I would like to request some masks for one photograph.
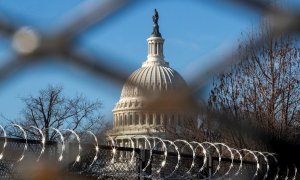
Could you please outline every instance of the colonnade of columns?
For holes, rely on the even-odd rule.
[[[125,113],[115,113],[114,116],[114,127],[121,127],[135,125],[151,125],[155,126],[158,125],[162,125],[164,121],[166,121],[172,117],[172,116],[166,114],[156,113],[150,113],[132,112],[129,112]]]
[[[148,41],[148,56],[159,56],[163,57],[163,44],[164,40],[161,38],[153,40],[149,38]]]
[[[172,113],[168,114],[162,113],[158,113],[152,112],[154,113],[136,112],[118,112],[114,113],[114,128],[119,128],[137,126],[160,126],[168,124],[173,125],[183,126],[184,125],[184,121],[189,118],[195,119],[194,115],[190,115],[190,116],[178,113]]]
[[[132,138],[132,140],[134,144],[134,147],[132,144],[131,140],[128,138],[124,138],[120,137],[120,138],[115,140],[116,145],[120,147],[125,147],[145,149],[149,149],[149,143],[144,139],[146,138],[137,138],[139,137]],[[150,146],[152,147],[156,146],[155,150],[156,149],[160,148],[163,145],[161,144],[155,144],[158,143],[156,139],[153,139],[149,138],[148,141],[150,142]]]

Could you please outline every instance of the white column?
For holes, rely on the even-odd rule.
[[[152,41],[151,43],[151,56],[153,56],[154,52],[154,46]]]
[[[139,140],[140,139],[136,138],[136,143],[135,147],[138,148],[139,148]]]

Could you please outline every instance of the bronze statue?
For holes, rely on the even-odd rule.
[[[158,22],[159,17],[158,13],[156,9],[154,9],[154,14],[152,18],[153,18],[154,25],[155,24],[159,23]]]
[[[154,23],[153,26],[153,31],[151,35],[151,36],[156,37],[161,37],[161,35],[159,31],[159,27],[158,22],[159,17],[158,13],[156,9],[154,9],[154,15],[152,16],[153,22]]]

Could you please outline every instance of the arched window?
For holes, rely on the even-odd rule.
[[[138,125],[139,123],[139,116],[136,112],[135,117],[135,125]]]
[[[167,124],[167,115],[163,115],[163,122],[166,127]]]
[[[119,120],[119,125],[122,126],[123,126],[123,119],[121,114]]]
[[[152,125],[153,123],[153,114],[149,114],[149,124]]]
[[[124,126],[127,126],[128,124],[127,119],[127,115],[124,115]]]
[[[146,117],[145,114],[142,114],[142,118],[141,121],[142,125],[144,125],[146,121]]]
[[[118,127],[118,117],[119,116],[115,115],[115,127]]]
[[[132,125],[132,114],[130,114],[129,117],[129,125]]]
[[[160,117],[161,119],[160,115],[156,115],[156,125],[160,125],[161,124],[161,120]]]

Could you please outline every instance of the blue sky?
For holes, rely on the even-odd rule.
[[[199,71],[213,63],[211,57],[222,56],[223,50],[227,50],[241,38],[241,33],[256,27],[259,21],[260,15],[245,8],[227,4],[183,0],[179,1],[173,0],[155,0],[140,2],[126,9],[104,24],[96,27],[79,36],[76,42],[76,47],[86,52],[103,56],[110,60],[105,63],[122,67],[127,74],[140,67],[147,55],[147,44],[146,40],[151,33],[153,9],[157,7],[160,17],[159,21],[161,34],[165,39],[164,53],[171,66],[175,69],[187,80],[192,76],[195,70]],[[0,114],[10,119],[18,118],[23,107],[23,102],[19,99],[29,94],[36,95],[39,89],[44,88],[49,84],[64,86],[64,95],[73,96],[79,93],[85,95],[89,100],[100,99],[104,103],[103,113],[108,121],[112,116],[111,110],[120,97],[121,86],[102,78],[95,77],[85,72],[66,65],[53,63],[37,65],[27,68],[0,84]],[[64,24],[64,15],[88,0],[28,0],[24,1],[16,0],[2,0],[0,4],[0,12],[25,25],[37,28],[42,31],[50,30],[58,24]],[[0,35],[0,65],[4,63],[6,58],[11,55],[11,43]]]

